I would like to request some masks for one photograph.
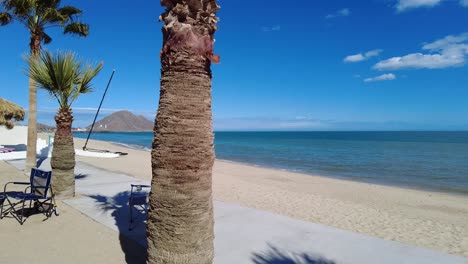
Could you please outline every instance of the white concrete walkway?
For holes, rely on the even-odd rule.
[[[215,202],[215,263],[224,264],[254,263],[259,264],[341,264],[352,263],[361,264],[370,263],[395,264],[399,263],[418,264],[456,264],[460,263],[468,264],[468,259],[458,256],[449,255],[422,248],[411,246],[321,225],[297,220],[287,217],[222,202]],[[79,162],[76,168],[77,179],[76,184],[76,191],[84,196],[66,201],[66,203],[92,218],[125,236],[135,240],[142,245],[146,244],[144,223],[139,224],[133,231],[128,231],[128,197],[131,184],[147,184],[149,183],[129,176],[108,171]],[[10,163],[21,169],[24,161],[11,161]],[[41,168],[48,169],[50,165],[46,160]]]

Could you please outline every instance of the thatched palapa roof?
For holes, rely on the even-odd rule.
[[[16,121],[20,121],[24,120],[25,114],[25,112],[23,108],[11,102],[4,99],[0,98],[0,126],[3,125],[7,127],[8,129],[12,129],[14,126],[14,122]]]

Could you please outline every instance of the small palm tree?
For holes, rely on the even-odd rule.
[[[84,65],[78,61],[73,53],[66,53],[58,52],[55,56],[46,51],[41,54],[38,61],[32,56],[28,57],[26,60],[29,66],[29,74],[30,78],[37,82],[39,88],[45,90],[59,102],[59,108],[55,119],[57,127],[54,138],[51,166],[53,171],[54,178],[52,185],[58,197],[63,198],[73,197],[75,192],[75,179],[74,175],[75,157],[73,138],[71,130],[73,119],[71,106],[79,95],[91,92],[91,80],[101,71],[103,64],[93,65],[88,64]]]
[[[41,43],[46,44],[50,43],[52,39],[44,30],[53,27],[59,27],[63,28],[65,34],[72,34],[85,37],[89,32],[89,26],[76,21],[76,18],[81,15],[82,11],[76,7],[70,6],[66,6],[60,7],[61,0],[0,0],[0,7],[3,11],[0,8],[0,26],[4,26],[16,21],[25,26],[30,33],[30,40],[29,44],[31,55],[37,59],[42,49]],[[37,124],[36,115],[37,117],[37,95],[36,84],[30,77],[29,82],[29,97],[28,120],[27,156],[26,165],[27,169],[36,166],[36,156]]]

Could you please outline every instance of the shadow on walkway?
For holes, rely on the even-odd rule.
[[[104,212],[110,212],[115,224],[118,229],[121,248],[125,255],[126,262],[132,264],[141,264],[146,263],[146,247],[142,245],[146,240],[146,226],[144,222],[146,215],[135,210],[133,214],[139,214],[133,219],[140,219],[133,225],[134,227],[130,232],[129,227],[129,211],[130,209],[128,204],[130,191],[121,192],[112,197],[100,195],[90,195],[89,197],[95,200],[99,207]],[[253,252],[249,263],[260,264],[337,264],[335,262],[316,255],[304,253],[294,253],[283,251],[268,243],[268,250],[259,253]]]
[[[83,179],[89,176],[88,174],[75,174],[75,180],[78,180]]]
[[[133,264],[141,264],[146,263],[146,257],[147,251],[145,247],[137,242],[146,239],[145,226],[143,222],[143,216],[137,218],[143,223],[139,223],[138,230],[129,231],[129,206],[128,204],[130,192],[121,192],[111,198],[100,195],[92,195],[88,197],[95,199],[103,211],[112,211],[111,214],[119,231],[119,237],[121,248],[125,255],[126,263]]]
[[[258,253],[254,253],[251,259],[254,264],[338,264],[333,261],[305,253],[290,253],[282,251],[275,247],[269,244],[269,248],[266,252]]]

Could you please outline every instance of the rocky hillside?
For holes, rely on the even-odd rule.
[[[49,126],[44,124],[38,123],[37,124],[37,131],[40,133],[50,133],[55,132],[55,126]]]
[[[154,123],[144,117],[135,115],[128,111],[118,111],[108,116],[101,120],[95,123],[93,131],[98,132],[134,132],[153,131]],[[90,124],[87,128],[88,132],[91,127]]]

